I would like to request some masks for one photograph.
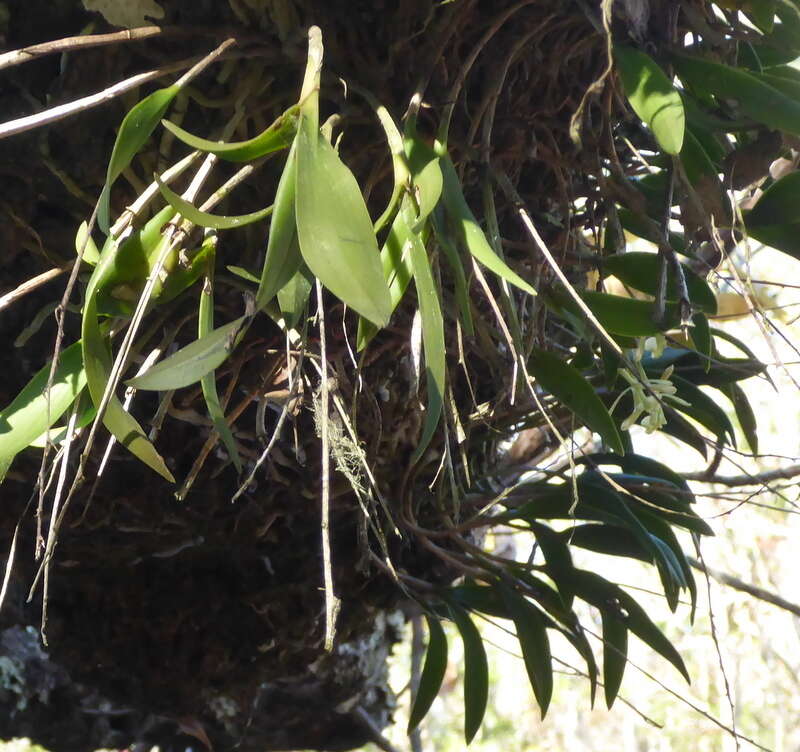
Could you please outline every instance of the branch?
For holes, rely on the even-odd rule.
[[[764,601],[789,612],[800,617],[800,605],[788,601],[776,594],[746,582],[734,576],[709,567],[693,557],[686,557],[691,566],[707,574],[718,582],[750,595],[760,600]]]
[[[683,474],[685,480],[694,480],[723,485],[731,487],[758,484],[764,484],[776,480],[793,478],[800,475],[800,463],[773,470],[752,474],[745,474],[734,476],[726,476],[708,475],[706,471]]]

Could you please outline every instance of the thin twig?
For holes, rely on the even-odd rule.
[[[325,628],[325,650],[332,651],[335,634],[335,624],[339,606],[339,602],[334,591],[331,556],[330,531],[330,452],[329,429],[329,394],[324,306],[321,282],[317,278],[316,287],[319,323],[321,370],[320,418],[321,438],[321,528],[323,559],[326,621]]]
[[[0,124],[0,139],[43,126],[91,109],[107,102],[130,90],[168,74],[189,67],[199,60],[199,57],[192,57],[143,73],[138,74],[115,84],[94,94],[83,97],[76,100],[49,108],[42,112],[16,119]]]
[[[800,618],[800,605],[791,602],[772,592],[744,581],[734,576],[707,566],[704,562],[692,557],[687,557],[688,562],[695,568],[705,573],[720,583],[787,611]]]
[[[2,310],[34,290],[61,275],[70,267],[64,266],[50,269],[25,281],[14,289],[0,296],[0,310]]]
[[[695,480],[732,487],[767,483],[775,480],[796,478],[800,473],[800,464],[794,464],[785,467],[753,474],[748,473],[734,476],[709,475],[704,471],[693,473],[686,473],[681,476],[688,480]]]

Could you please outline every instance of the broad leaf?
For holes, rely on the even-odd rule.
[[[661,260],[658,254],[654,253],[634,251],[607,257],[603,261],[603,269],[616,277],[626,285],[653,296],[657,295]],[[695,305],[713,315],[717,313],[717,301],[707,282],[683,264],[682,266],[690,300]],[[666,299],[674,302],[678,300],[678,287],[674,271],[670,266],[668,276]]]
[[[86,385],[86,378],[81,355],[81,343],[77,342],[62,351],[49,394],[46,390],[51,366],[49,362],[41,369],[34,376],[9,405],[0,412],[0,465],[8,465],[17,453],[35,441],[55,423],[74,401]]]
[[[593,431],[600,434],[609,446],[617,453],[624,454],[624,449],[615,423],[594,389],[583,377],[579,371],[552,352],[539,349],[535,349],[528,365],[530,371],[540,385],[574,413],[576,417]]]
[[[655,61],[643,52],[623,45],[615,45],[614,50],[614,58],[621,77],[626,94],[636,114],[648,125],[661,148],[668,154],[677,155],[681,150],[683,143],[685,123],[685,115],[682,98],[672,83]]]
[[[368,212],[355,177],[339,158],[327,140],[314,130],[310,118],[303,115],[297,140],[296,195],[295,203],[300,251],[311,271],[334,295],[378,327],[386,326],[391,314],[390,294],[382,272],[377,244]]]
[[[735,100],[740,111],[747,116],[774,129],[782,130],[794,135],[800,135],[800,104],[769,84],[759,79],[757,75],[735,68],[696,57],[675,54],[674,59],[678,73],[682,80],[699,92],[712,95],[723,100]]]

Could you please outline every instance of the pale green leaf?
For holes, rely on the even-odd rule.
[[[299,111],[298,105],[294,105],[277,118],[267,129],[254,138],[239,142],[226,143],[208,140],[195,136],[169,121],[162,121],[163,126],[180,140],[192,148],[217,155],[221,159],[233,162],[244,162],[253,160],[288,147],[292,144],[297,130]]]
[[[154,366],[143,374],[127,381],[130,386],[139,389],[163,391],[185,387],[197,382],[222,364],[229,356],[246,322],[247,316],[242,316],[231,322],[212,331],[188,345]]]
[[[435,617],[426,616],[429,638],[425,660],[416,694],[411,708],[407,730],[409,734],[415,729],[427,714],[440,689],[447,666],[448,647],[445,633],[439,621]]]
[[[676,155],[680,153],[683,144],[685,125],[685,115],[683,103],[679,93],[667,76],[654,60],[644,53],[628,46],[616,45],[614,49],[614,58],[627,96],[634,110],[639,117],[650,129],[659,145],[666,153]]]
[[[391,314],[390,294],[382,271],[377,243],[370,218],[356,179],[327,141],[314,129],[310,118],[304,115],[301,120],[297,146],[296,217],[300,251],[309,268],[325,287],[351,308],[380,328],[387,324]]]

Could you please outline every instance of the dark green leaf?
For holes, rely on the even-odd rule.
[[[279,306],[288,327],[296,328],[303,317],[313,285],[313,277],[305,265],[303,264],[290,280],[278,291],[277,296]]]
[[[503,587],[503,596],[509,611],[513,618],[527,673],[535,696],[541,710],[542,718],[546,715],[552,696],[553,686],[553,672],[551,652],[544,619],[540,611],[525,599],[510,588]]]
[[[718,440],[724,443],[727,435],[735,447],[735,433],[730,420],[724,410],[710,397],[693,384],[678,376],[672,376],[672,382],[676,388],[676,396],[689,403],[688,407],[680,404],[677,409],[689,416],[714,433]]]
[[[648,616],[644,609],[623,589],[609,582],[597,574],[583,570],[575,570],[574,575],[576,591],[582,599],[594,606],[602,613],[607,611],[622,621],[625,626],[647,644],[671,663],[689,682],[690,679],[684,663],[678,652]]]
[[[471,742],[481,725],[485,711],[488,698],[488,664],[486,654],[480,634],[467,613],[459,606],[451,604],[451,612],[462,639],[464,648],[464,671],[465,739],[467,745]]]
[[[599,434],[614,451],[623,454],[624,450],[616,425],[592,386],[583,377],[578,370],[553,353],[536,348],[528,365],[530,372],[541,386],[575,414],[577,418],[595,432]]]
[[[754,455],[758,455],[758,439],[757,422],[755,414],[744,390],[737,383],[732,383],[721,389],[730,399],[734,407],[737,418],[751,451]]]
[[[613,613],[606,611],[601,612],[603,635],[603,653],[604,687],[607,708],[611,708],[618,694],[627,661],[628,630],[623,621],[617,618]]]
[[[426,656],[417,690],[410,713],[408,726],[407,730],[409,734],[416,728],[428,712],[441,687],[447,666],[448,649],[446,636],[440,622],[434,617],[426,616],[429,638]]]
[[[608,257],[603,260],[603,269],[613,275],[626,285],[653,296],[657,295],[660,266],[659,254],[646,252],[629,252]],[[717,313],[717,304],[715,296],[708,283],[684,265],[682,265],[690,299],[693,304],[713,315]],[[677,301],[679,295],[674,270],[670,268],[668,278],[666,300]]]

